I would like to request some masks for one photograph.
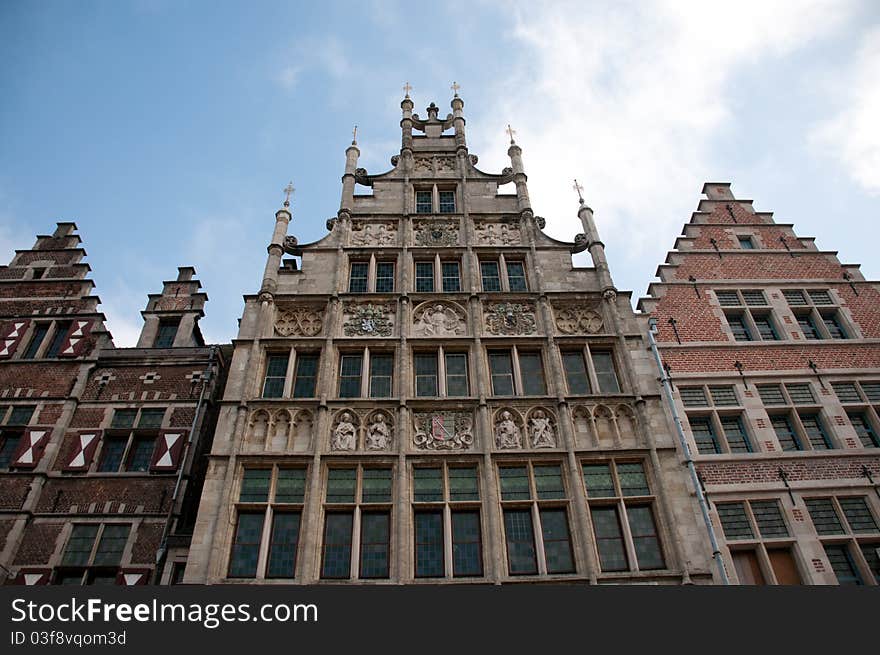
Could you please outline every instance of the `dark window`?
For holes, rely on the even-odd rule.
[[[239,499],[240,502],[249,503],[264,503],[268,501],[271,475],[271,469],[245,469]]]
[[[591,393],[591,389],[585,363],[583,353],[579,351],[562,352],[563,365],[570,394],[587,394]]]
[[[448,470],[450,500],[454,502],[459,501],[479,500],[479,485],[477,475],[477,471],[475,467],[453,467]]]
[[[256,576],[260,545],[264,520],[264,512],[243,512],[239,514],[231,552],[228,577],[252,578]]]
[[[737,236],[740,248],[745,249],[755,249],[754,243],[751,237],[747,236]]]
[[[480,263],[481,267],[482,285],[483,291],[490,292],[494,292],[501,291],[501,286],[499,272],[498,262],[492,261],[483,261]]]
[[[32,337],[26,350],[21,359],[32,359],[36,357],[36,354],[49,329],[49,324],[44,323],[40,323],[35,326]]]
[[[845,534],[844,530],[831,498],[814,498],[804,500],[812,521],[818,534],[822,535]]]
[[[880,403],[880,383],[876,382],[862,382],[861,386],[864,393],[869,402],[876,403]]]
[[[60,321],[55,323],[55,330],[54,335],[45,356],[48,357],[57,357],[69,331],[71,326],[71,321]]]
[[[326,503],[354,503],[355,497],[357,482],[357,469],[338,469],[334,468],[329,470],[326,494]]]
[[[127,460],[126,471],[135,472],[147,472],[149,468],[155,446],[155,437],[136,436],[132,441]]]
[[[790,418],[785,415],[770,416],[772,426],[783,451],[795,451],[803,449],[799,439],[792,425]]]
[[[315,396],[317,371],[319,359],[318,354],[297,354],[293,390],[293,398],[311,398]]]
[[[277,479],[275,494],[275,503],[301,503],[304,501],[306,478],[306,469],[279,469]]]
[[[615,369],[613,356],[611,352],[607,351],[593,351],[591,354],[600,392],[605,393],[619,393],[620,389]]]
[[[165,408],[146,408],[141,410],[137,426],[139,429],[150,428],[157,428],[161,427],[164,417],[166,411]]]
[[[416,190],[416,214],[428,214],[432,213],[432,191],[428,190]]]
[[[600,562],[601,570],[606,572],[627,570],[628,564],[617,507],[611,506],[593,506],[591,510],[593,525]]]
[[[778,340],[780,338],[775,329],[769,314],[757,314],[753,313],[753,318],[759,334],[762,340]]]
[[[394,270],[395,266],[393,262],[377,262],[376,267],[376,282],[375,289],[377,293],[389,293],[394,291]]]
[[[367,283],[369,267],[368,262],[353,262],[350,269],[349,292],[354,293],[362,293],[366,292],[368,287]]]
[[[20,443],[21,435],[4,429],[0,434],[0,469],[8,469],[11,463],[13,455],[17,450]]]
[[[583,474],[589,498],[611,497],[616,496],[611,472],[609,464],[583,464]]]
[[[47,269],[45,268],[33,268],[32,272],[33,270],[32,279],[42,279]]]
[[[114,472],[119,471],[128,440],[128,436],[106,436],[102,439],[101,456],[98,466],[98,472]]]
[[[860,549],[867,563],[869,568],[873,574],[876,582],[880,585],[880,543],[867,543],[859,544]]]
[[[509,572],[511,575],[530,574],[537,574],[537,564],[531,511],[527,509],[505,509],[504,516]]]
[[[636,505],[634,506],[627,506],[626,510],[634,547],[640,570],[660,569],[664,568],[665,564],[651,507],[647,505]]]
[[[679,387],[678,389],[683,404],[687,407],[700,407],[709,405],[706,395],[702,387]]]
[[[778,503],[776,500],[769,501],[751,501],[750,506],[762,538],[788,537],[789,534]]]
[[[537,497],[541,500],[565,498],[566,495],[562,477],[561,469],[559,465],[535,465],[533,470]]]
[[[778,385],[759,385],[757,388],[760,397],[764,405],[781,405],[785,404],[785,399],[782,393],[781,387]]]
[[[416,354],[414,360],[416,391],[416,396],[435,396],[439,395],[438,388],[438,371],[437,354]]]
[[[717,406],[733,406],[738,405],[736,394],[733,386],[710,386],[709,391],[712,397],[713,403]]]
[[[846,498],[838,498],[841,507],[852,532],[857,533],[867,533],[878,532],[878,526],[870,511],[868,506],[864,498],[844,497]]]
[[[750,539],[755,538],[745,508],[745,503],[732,503],[716,504],[717,509],[725,537],[729,540],[746,539]]]
[[[811,445],[815,450],[830,449],[834,447],[827,434],[822,424],[822,422],[818,414],[801,414],[800,418]]]
[[[442,286],[443,292],[458,292],[461,290],[460,281],[460,267],[458,262],[442,262],[441,266],[442,272]]]
[[[541,508],[540,517],[544,549],[546,568],[548,573],[565,573],[574,572],[574,568],[567,516],[565,509],[550,509]]]
[[[413,498],[414,502],[443,502],[443,492],[442,469],[435,467],[428,468],[418,467],[413,470]]]
[[[842,382],[833,382],[831,385],[840,401],[848,403],[853,402],[860,402],[860,397],[854,383]]]
[[[111,424],[111,428],[133,428],[137,416],[138,410],[134,409],[117,409],[114,413]]]
[[[340,377],[339,396],[345,398],[353,398],[360,397],[361,391],[362,357],[360,354],[341,355],[340,368]]]
[[[836,314],[837,313],[824,313],[823,311],[822,318],[823,322],[829,334],[832,339],[846,339],[848,336],[842,326]]]
[[[455,192],[451,190],[441,190],[439,193],[439,207],[440,213],[453,213],[456,211],[455,204]]]
[[[389,548],[390,536],[388,512],[364,512],[361,516],[360,572],[360,578],[389,578]]]
[[[300,512],[275,512],[273,516],[266,575],[270,577],[293,578],[295,573],[298,539],[300,523]]]
[[[416,512],[414,517],[415,521],[415,577],[439,577],[445,574],[444,562],[443,511],[437,510],[428,512]]]
[[[502,500],[528,500],[530,496],[528,469],[524,466],[505,466],[499,468],[501,493]]]
[[[746,323],[744,314],[728,314],[727,319],[733,335],[736,341],[750,341],[754,340],[752,335]]]
[[[349,512],[341,513],[334,512],[326,514],[322,559],[322,570],[321,577],[333,579],[348,578],[350,574],[352,539],[353,513]]]
[[[799,290],[783,290],[783,295],[789,305],[800,306],[807,305],[806,299],[804,297],[803,293]]]
[[[130,525],[124,525],[113,524],[109,525],[105,525],[94,557],[93,564],[97,566],[118,566],[121,560],[124,549],[127,542],[130,530]]]
[[[621,495],[625,497],[636,496],[646,496],[650,494],[646,476],[642,464],[638,462],[633,462],[629,463],[621,463],[617,464],[617,468],[618,478],[621,490]]]
[[[715,293],[720,305],[724,307],[731,306],[738,306],[741,304],[740,299],[736,291],[715,291]]]
[[[808,290],[807,292],[814,305],[832,305],[834,302],[828,290]]]
[[[416,284],[415,288],[417,292],[434,292],[434,268],[432,262],[416,262],[415,267]]]
[[[514,395],[512,365],[510,351],[489,351],[489,358],[492,386],[492,394],[498,396],[510,396]]]
[[[812,315],[808,314],[801,314],[796,317],[805,339],[812,340],[822,339],[822,336],[815,324]]]
[[[766,298],[763,291],[759,290],[741,290],[742,297],[746,305],[751,306],[763,306],[767,305]]]
[[[154,342],[154,348],[168,348],[172,347],[175,338],[179,327],[179,321],[167,321],[164,320],[160,321],[155,341]]]
[[[480,520],[479,511],[453,511],[451,515],[452,523],[453,567],[453,575],[457,577],[462,576],[481,576],[483,572],[482,562]]]
[[[372,354],[370,358],[370,397],[377,398],[391,397],[392,393],[393,359],[392,355],[388,354]]]
[[[98,533],[99,528],[99,524],[81,524],[79,525],[74,525],[67,543],[61,562],[63,566],[84,566],[88,565],[94,543]]]
[[[752,452],[751,446],[740,416],[721,416],[720,420],[724,434],[728,444],[730,452]]]
[[[14,425],[27,425],[30,421],[35,410],[35,406],[26,406],[20,405],[18,406],[13,406],[7,421],[7,425],[13,426]]]
[[[851,555],[847,546],[842,544],[838,545],[829,545],[824,546],[825,552],[840,585],[862,585],[864,584],[856,568]]]
[[[543,368],[540,353],[527,353],[519,352],[519,363],[524,395],[544,395],[546,391]]]
[[[721,450],[716,433],[709,417],[690,417],[689,415],[688,419],[697,449],[700,454],[716,454],[721,452]]]
[[[853,412],[848,412],[847,415],[863,447],[868,448],[876,448],[880,447],[880,440],[877,435],[871,424],[867,413]]]
[[[515,262],[507,261],[506,264],[509,290],[512,292],[527,291],[527,285],[523,262]]]
[[[392,498],[392,488],[391,469],[387,468],[368,468],[363,470],[362,493],[362,503],[384,503],[391,502]]]
[[[815,403],[815,399],[810,388],[809,384],[787,384],[785,386],[793,404],[811,404]]]
[[[283,394],[289,356],[289,352],[282,354],[269,354],[267,357],[266,373],[263,390],[263,398],[280,398]]]
[[[467,365],[467,355],[460,353],[445,353],[446,377],[446,388],[447,396],[455,397],[469,395],[469,391]]]

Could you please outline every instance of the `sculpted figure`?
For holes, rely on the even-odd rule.
[[[356,437],[357,431],[355,426],[352,421],[351,413],[345,412],[341,417],[339,422],[334,430],[333,437],[331,441],[331,450],[355,450],[357,438]]]
[[[496,446],[503,449],[517,448],[521,448],[521,433],[519,428],[514,421],[512,416],[509,411],[505,411],[501,414],[499,422],[496,425],[495,434]]]
[[[536,410],[530,420],[530,429],[531,443],[533,448],[538,448],[547,447],[551,448],[556,446],[555,439],[552,426],[550,422],[550,418],[546,416],[542,410]]]
[[[382,414],[377,414],[374,418],[368,429],[366,440],[367,449],[374,450],[384,450],[388,449],[390,442],[390,430],[385,421],[385,416]]]

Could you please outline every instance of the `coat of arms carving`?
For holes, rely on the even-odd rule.
[[[343,329],[345,336],[377,336],[386,337],[391,335],[393,323],[389,317],[390,311],[388,306],[369,303],[362,305],[349,305],[346,309],[347,320],[343,323]]]
[[[457,225],[449,221],[423,221],[416,224],[415,244],[419,246],[454,246],[458,244],[459,235]]]
[[[504,302],[489,305],[486,310],[485,326],[488,333],[496,335],[521,335],[534,334],[537,328],[537,324],[534,306],[529,303],[518,303]]]
[[[463,450],[468,449],[473,445],[472,416],[467,412],[435,412],[433,413],[416,413],[414,417],[415,423],[415,432],[413,438],[414,445],[419,449],[432,450]]]

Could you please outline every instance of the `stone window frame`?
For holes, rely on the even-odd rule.
[[[439,293],[459,293],[463,292],[462,267],[461,256],[438,251],[432,255],[428,253],[422,253],[414,251],[412,255],[412,292],[416,294]],[[427,291],[418,289],[417,284],[418,279],[416,274],[417,268],[420,264],[430,263],[432,267],[432,289]],[[458,289],[447,289],[443,268],[448,264],[454,264],[458,267],[457,284]]]
[[[577,353],[581,355],[586,371],[590,389],[586,395],[593,396],[599,395],[604,396],[624,393],[620,372],[620,363],[613,345],[602,342],[594,342],[579,340],[567,340],[558,342],[559,360],[563,374],[566,392],[570,395],[574,395],[570,388],[568,376],[565,366],[565,354]],[[616,391],[601,390],[601,380],[594,361],[594,353],[609,354],[611,358],[612,368],[617,387]]]
[[[857,573],[861,585],[875,586],[880,585],[880,509],[875,499],[869,495],[849,494],[816,494],[803,497],[816,538],[822,546],[823,554],[827,569],[837,575],[829,559],[826,548],[830,546],[842,546],[850,563]],[[854,531],[847,516],[840,503],[840,499],[859,499],[864,501],[877,529],[872,531],[860,532]],[[840,533],[820,533],[816,527],[813,514],[808,505],[808,501],[829,501],[841,528]],[[873,549],[877,568],[872,569],[867,557],[865,549]]]
[[[524,396],[538,398],[547,396],[550,392],[548,381],[548,363],[545,350],[542,344],[526,342],[522,343],[504,344],[493,345],[489,343],[484,347],[484,363],[485,369],[488,373],[489,396],[497,399]],[[540,355],[544,389],[544,394],[530,395],[525,393],[523,377],[520,361],[520,353],[536,353]],[[490,355],[494,352],[506,352],[510,355],[513,392],[508,395],[497,395],[492,380],[493,375]]]
[[[412,398],[416,399],[433,398],[469,398],[472,394],[473,385],[471,378],[471,366],[469,349],[467,345],[455,345],[447,346],[442,344],[435,347],[413,346],[411,352],[412,360]],[[418,395],[417,376],[415,366],[415,359],[417,355],[430,355],[435,355],[437,366],[437,396]],[[449,395],[448,390],[447,363],[446,359],[447,355],[464,355],[466,369],[465,376],[468,394],[463,395]]]
[[[335,370],[334,388],[336,397],[342,399],[356,399],[381,398],[388,399],[397,397],[396,388],[398,374],[396,370],[397,366],[396,348],[391,344],[383,346],[369,346],[345,348],[337,347],[337,364]],[[372,354],[391,357],[391,369],[390,392],[388,396],[372,395]],[[360,387],[359,396],[341,396],[342,370],[343,357],[361,355]]]
[[[234,528],[231,533],[226,571],[226,577],[230,579],[255,579],[259,580],[274,579],[289,581],[298,578],[301,559],[298,552],[302,546],[302,523],[310,492],[310,469],[308,461],[299,460],[282,464],[242,466],[236,485],[237,493],[233,508],[235,515]],[[276,514],[295,514],[299,514],[298,536],[294,554],[294,570],[290,576],[269,575],[269,560],[273,544],[274,518]],[[261,514],[263,518],[256,569],[253,576],[232,576],[233,552],[241,514]],[[303,497],[297,502],[277,499],[279,487],[280,470],[295,470],[303,472]],[[266,490],[265,500],[242,500],[242,495],[245,477],[249,470],[262,470],[269,471],[269,484]]]
[[[739,573],[734,562],[734,553],[752,553],[756,559],[766,585],[779,585],[778,578],[772,564],[771,551],[780,550],[788,552],[794,562],[801,581],[806,583],[807,577],[805,573],[808,569],[799,548],[796,534],[782,498],[778,496],[755,496],[753,497],[724,499],[713,503],[712,513],[714,522],[720,528],[718,532],[721,537],[728,552],[725,564],[729,571],[733,572],[739,581]],[[741,505],[751,534],[743,537],[730,536],[726,533],[719,509],[723,507]],[[774,503],[787,534],[783,535],[764,534],[764,529],[757,517],[753,505]]]
[[[840,436],[836,433],[833,422],[827,415],[828,410],[820,401],[811,381],[807,380],[791,380],[786,382],[758,383],[756,387],[769,420],[774,439],[782,452],[813,451],[836,450],[841,448]],[[827,448],[817,448],[811,443],[808,433],[803,424],[803,417],[815,414],[828,446]],[[785,417],[794,434],[798,447],[794,449],[787,449],[783,447],[773,423],[774,417]],[[761,387],[776,387],[782,390],[784,403],[768,404],[764,403],[760,393]],[[813,402],[798,402],[797,397],[791,395],[791,387],[807,386],[813,398]]]
[[[849,421],[855,431],[860,447],[867,448],[880,448],[880,394],[874,401],[865,389],[862,383],[876,385],[880,391],[880,381],[866,380],[848,380],[831,380],[830,384],[838,400],[843,407]],[[854,417],[860,415],[866,421],[868,430],[868,439],[874,443],[870,446],[866,444],[854,421]],[[856,389],[857,399],[845,399],[837,391],[837,385],[850,384]]]
[[[483,293],[528,293],[533,286],[529,279],[529,268],[526,262],[526,254],[500,253],[491,255],[487,254],[480,255],[478,259],[478,266],[480,274],[480,291]],[[500,290],[493,291],[486,290],[483,278],[483,262],[488,263],[494,263],[498,266],[498,271]],[[523,278],[526,289],[511,290],[510,285],[510,279],[507,262],[522,264],[523,272]]]
[[[0,452],[9,457],[8,463],[4,466],[0,465],[0,471],[5,470],[9,470],[12,464],[14,456],[19,446],[25,430],[34,420],[34,418],[37,414],[37,405],[21,404],[5,404],[0,404]],[[25,409],[30,408],[30,415],[26,423],[10,423],[9,421],[13,416],[16,408]]]
[[[460,208],[460,200],[458,192],[458,185],[453,181],[445,182],[441,182],[414,184],[412,193],[413,209],[413,214],[419,216],[438,215],[442,215],[446,216],[461,213]],[[429,191],[431,195],[431,211],[419,211],[418,199],[419,193],[424,193]],[[452,211],[442,211],[443,207],[440,194],[442,192],[451,192],[453,193],[453,206]]]
[[[497,496],[501,512],[502,544],[506,566],[504,576],[510,579],[555,576],[567,577],[578,573],[577,548],[574,540],[572,495],[565,462],[557,458],[506,458],[495,461]],[[526,511],[530,512],[532,539],[536,569],[532,572],[512,572],[507,532],[506,513],[510,511]],[[542,511],[563,511],[566,520],[568,548],[571,570],[548,572],[548,552],[545,546]],[[529,498],[504,499],[502,489],[502,469],[525,468],[528,481]],[[542,498],[538,490],[535,473],[535,467],[558,467],[563,496]]]
[[[688,420],[688,430],[692,446],[700,455],[729,454],[741,455],[759,452],[758,441],[754,436],[746,411],[741,401],[741,394],[737,393],[737,384],[704,384],[702,385],[678,385],[676,391],[680,403]],[[701,452],[695,438],[692,425],[692,419],[707,419],[717,450],[713,453]],[[723,420],[728,418],[736,418],[744,435],[747,450],[731,450]],[[703,402],[690,402],[685,393],[698,390],[702,393]],[[734,402],[719,402],[722,393],[728,393],[729,389],[733,391]],[[692,400],[697,400],[695,393]]]
[[[324,464],[322,474],[320,528],[318,551],[318,583],[342,580],[359,581],[382,581],[394,578],[396,558],[395,506],[398,492],[396,481],[397,466],[391,459],[364,462],[328,463]],[[382,577],[363,577],[361,567],[362,561],[362,518],[364,514],[387,514],[388,532],[387,552],[388,574]],[[350,552],[349,573],[348,577],[332,577],[324,575],[324,566],[327,531],[327,517],[331,514],[352,514],[351,538],[349,544]],[[341,502],[329,502],[327,498],[330,470],[356,470],[354,500]],[[363,498],[364,484],[364,470],[389,470],[390,488],[388,501],[365,502]]]
[[[160,407],[149,406],[131,407],[114,407],[109,422],[103,430],[98,447],[88,467],[88,473],[109,474],[125,474],[146,475],[150,474],[150,465],[161,431],[169,426],[171,412],[168,411],[168,405]],[[131,458],[134,452],[133,448],[136,441],[149,441],[152,445],[150,449],[150,458],[143,470],[130,470]],[[124,440],[125,444],[116,470],[102,470],[107,452],[107,444],[111,441]],[[145,410],[155,412],[163,410],[162,419],[158,425],[147,425],[141,426]],[[130,425],[114,425],[114,421],[121,411],[129,412],[136,411]]]
[[[412,575],[415,580],[444,579],[448,580],[465,578],[476,579],[485,577],[487,569],[486,564],[486,525],[483,519],[483,501],[480,485],[481,479],[481,465],[478,459],[450,461],[442,460],[418,460],[409,464],[410,504],[410,511],[413,518],[412,525],[413,540]],[[422,512],[438,512],[442,514],[444,562],[444,574],[434,576],[418,576],[416,568],[416,514]],[[458,512],[476,513],[479,521],[479,540],[478,544],[480,569],[479,573],[456,574],[454,568],[453,515]],[[415,479],[417,469],[439,469],[441,478],[442,499],[420,500],[416,498]],[[451,497],[450,471],[455,469],[473,469],[475,473],[477,499],[455,499]]]
[[[345,280],[345,288],[340,293],[356,295],[371,294],[375,293],[382,294],[394,294],[399,287],[398,276],[399,270],[398,259],[397,255],[382,255],[372,251],[369,255],[353,253],[349,254],[348,265],[348,274]],[[392,264],[391,282],[393,287],[389,290],[377,291],[377,268],[379,264]],[[352,275],[355,264],[363,264],[367,263],[366,286],[364,291],[352,290]]]
[[[845,340],[861,338],[855,323],[847,318],[842,310],[841,303],[834,289],[830,288],[815,288],[799,287],[782,289],[783,299],[788,306],[804,340]],[[816,339],[809,339],[801,323],[802,318],[807,318],[817,335]],[[826,324],[826,320],[832,320],[843,335],[839,337],[834,336]],[[791,302],[795,294],[800,294],[801,302]],[[829,302],[820,301],[821,293],[828,297]]]
[[[132,551],[137,538],[137,533],[142,521],[128,517],[128,520],[119,521],[85,520],[75,520],[64,525],[61,534],[64,545],[57,549],[50,562],[52,567],[51,584],[61,584],[61,577],[79,572],[81,586],[91,584],[96,575],[112,576],[116,579],[120,569],[125,567],[131,561]],[[128,533],[117,563],[104,565],[93,563],[98,552],[107,526],[128,526]],[[85,564],[64,564],[64,557],[70,545],[70,540],[77,526],[97,526],[97,531],[92,541],[87,560]]]
[[[309,399],[317,397],[321,371],[322,357],[322,348],[318,345],[295,345],[287,348],[268,347],[264,349],[261,367],[262,374],[257,381],[259,387],[253,399],[283,399],[296,398]],[[298,359],[302,356],[317,356],[317,365],[315,375],[315,393],[310,396],[294,396],[297,374]],[[283,356],[287,355],[287,365],[284,378],[283,388],[280,396],[265,396],[265,390],[269,362],[269,358],[273,356]]]
[[[582,457],[578,459],[580,480],[585,492],[589,523],[592,531],[595,560],[601,575],[618,575],[641,571],[659,571],[668,570],[669,566],[670,552],[667,546],[667,534],[658,512],[659,506],[656,491],[657,484],[653,479],[652,469],[644,458],[623,455],[618,457],[608,457],[598,458]],[[627,568],[602,571],[595,524],[593,518],[593,508],[615,508],[618,527],[627,562]],[[628,512],[628,507],[646,507],[650,509],[663,566],[658,568],[642,568],[639,563]],[[606,465],[610,468],[613,495],[591,495],[584,472],[584,466]],[[648,494],[632,495],[624,494],[618,469],[620,464],[640,464]]]
[[[26,328],[26,332],[17,346],[13,358],[30,361],[40,359],[56,359],[73,323],[72,319],[61,318],[53,320],[35,320]],[[38,343],[34,344],[35,331],[44,327],[46,331],[41,337]],[[28,355],[31,346],[34,346],[34,352]]]
[[[180,318],[176,317],[169,317],[167,318],[161,318],[158,322],[156,333],[152,346],[154,348],[168,348],[173,347],[174,342],[178,335],[181,322]]]
[[[713,289],[716,301],[728,325],[728,330],[733,341],[742,343],[768,341],[768,342],[785,340],[785,332],[781,327],[781,323],[776,317],[767,296],[767,289],[731,289],[725,288],[723,289]],[[737,339],[731,324],[731,318],[741,318],[743,327],[748,337],[747,339]],[[775,338],[765,338],[761,331],[760,324],[755,317],[765,320]],[[732,294],[736,294],[737,303],[733,304],[723,301],[721,294]],[[760,292],[763,299],[763,303],[750,302],[750,297],[746,294],[754,294]]]

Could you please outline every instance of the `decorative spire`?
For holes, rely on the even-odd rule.
[[[282,190],[285,194],[285,200],[283,204],[285,208],[290,207],[290,196],[294,193],[295,189],[291,180],[286,187]]]
[[[405,98],[410,98],[409,92],[412,90],[412,86],[407,82],[406,82],[403,88],[403,89],[405,93]]]
[[[510,139],[510,143],[511,145],[515,144],[515,141],[514,136],[517,132],[513,129],[511,127],[509,123],[505,131],[508,135]]]
[[[461,87],[457,84],[454,80],[450,88],[452,89],[454,93],[454,97],[458,97],[458,91]]]
[[[584,189],[582,185],[581,186],[575,178],[574,180],[574,184],[572,188],[577,192],[579,198],[579,202],[582,206],[586,203],[582,195]]]
[[[351,146],[352,145],[357,145],[357,125],[355,125],[353,131],[353,138]]]

